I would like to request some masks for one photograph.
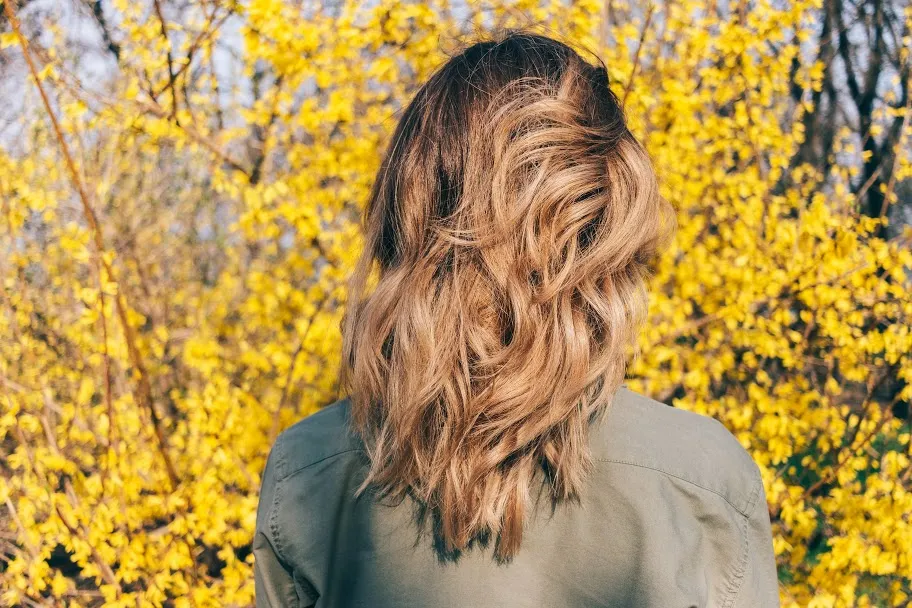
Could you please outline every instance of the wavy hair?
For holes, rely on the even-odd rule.
[[[449,552],[464,550],[475,538],[495,538],[495,557],[508,561],[519,548],[538,472],[555,502],[577,498],[590,464],[587,427],[604,412],[625,376],[628,347],[637,358],[636,338],[646,314],[651,263],[672,237],[676,225],[672,206],[660,195],[650,156],[627,128],[623,110],[610,88],[605,63],[590,64],[567,44],[523,30],[509,30],[465,48],[436,71],[407,105],[390,141],[363,213],[365,248],[350,279],[349,302],[342,321],[343,353],[340,383],[350,393],[353,429],[363,438],[371,466],[358,494],[371,485],[387,496],[412,496],[434,514],[438,542]],[[373,271],[378,270],[375,289],[366,294]]]

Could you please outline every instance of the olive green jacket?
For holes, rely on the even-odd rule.
[[[604,419],[590,430],[593,466],[579,503],[532,510],[518,555],[506,565],[493,561],[491,547],[479,544],[457,556],[434,551],[433,535],[419,532],[414,504],[387,505],[368,493],[355,500],[351,496],[365,476],[367,461],[359,440],[348,431],[349,399],[343,399],[290,427],[277,439],[265,466],[254,541],[256,603],[258,607],[368,607],[372,608],[529,607],[747,607],[770,608],[779,606],[777,577],[766,498],[757,466],[735,438],[716,420],[665,405],[634,392],[622,385]]]

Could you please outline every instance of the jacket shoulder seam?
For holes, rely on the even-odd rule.
[[[747,518],[754,501],[756,491],[752,490],[751,496],[748,500],[747,505],[741,506],[734,504],[730,498],[718,490],[714,489],[688,478],[653,465],[623,459],[607,458],[595,458],[596,461],[609,463],[620,464],[648,469],[680,480],[712,493],[720,497],[737,512],[743,517]]]
[[[283,481],[314,466],[323,462],[345,454],[356,452],[362,452],[363,448],[348,448],[350,449],[341,450],[307,463],[287,472],[284,472],[281,478],[277,478],[277,481]]]

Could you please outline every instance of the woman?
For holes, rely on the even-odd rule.
[[[673,408],[631,391],[624,383],[625,357],[646,317],[648,268],[675,231],[673,209],[659,194],[649,156],[629,131],[603,65],[590,65],[568,46],[547,37],[516,31],[471,46],[440,68],[407,106],[390,144],[365,211],[366,247],[351,282],[351,302],[344,317],[342,385],[349,395],[289,428],[276,441],[265,468],[254,544],[257,606],[415,607],[778,606],[778,590],[768,510],[758,468],[733,436],[715,420]],[[375,265],[379,280],[369,296],[365,291]]]

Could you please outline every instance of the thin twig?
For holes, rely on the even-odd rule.
[[[171,116],[174,121],[179,124],[178,115],[178,102],[175,84],[176,77],[174,69],[173,59],[171,49],[171,44],[168,32],[167,23],[164,17],[159,0],[153,0],[154,9],[160,25],[160,32],[164,41],[167,46],[166,57],[169,78],[168,87],[170,89],[172,100],[172,107]]]
[[[904,144],[906,137],[906,128],[909,123],[910,113],[912,113],[912,94],[907,94],[907,98],[904,110],[904,114],[900,131],[899,140],[896,145],[896,152],[892,165],[888,182],[885,193],[880,215],[881,219],[885,217],[891,202],[891,198],[895,186],[897,173],[896,169],[900,159],[906,148]]]
[[[186,57],[184,61],[174,74],[175,81],[188,69],[192,62],[192,58],[203,43],[213,36],[228,19],[236,13],[230,9],[217,20],[210,18],[200,33],[193,41],[188,49]],[[155,98],[170,86],[167,84],[151,96]]]
[[[291,363],[288,370],[280,399],[273,416],[273,420],[270,432],[269,439],[270,444],[274,442],[278,434],[279,426],[279,415],[286,405],[287,399],[290,393],[290,387],[300,354],[303,350],[305,341],[318,315],[322,312],[322,308],[330,298],[331,289],[328,289],[325,296],[319,300],[314,312],[308,320],[307,325],[301,335],[300,341],[293,354]]]
[[[656,5],[650,4],[647,13],[644,25],[642,29],[638,46],[634,58],[634,62],[629,79],[625,88],[621,103],[621,107],[625,107],[626,101],[632,87],[635,76],[639,66],[641,51],[644,45],[645,37],[651,22],[652,16]]]

